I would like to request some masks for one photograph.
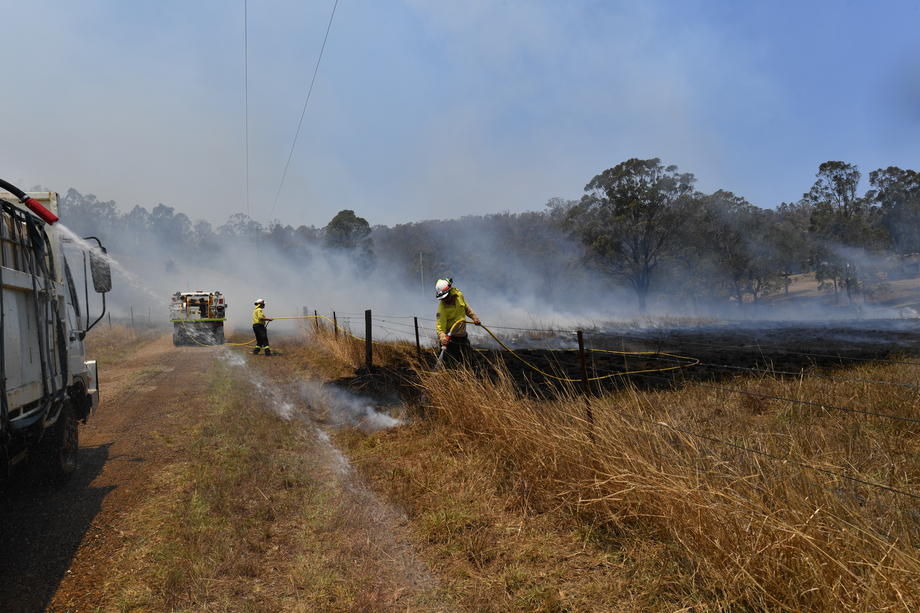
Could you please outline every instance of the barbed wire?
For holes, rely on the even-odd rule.
[[[756,344],[750,345],[737,345],[710,343],[704,343],[696,341],[680,340],[673,340],[665,341],[665,339],[652,337],[644,338],[630,337],[630,340],[638,342],[654,342],[660,344],[666,342],[677,345],[689,345],[722,349],[739,349],[751,352],[761,352],[768,351],[806,357],[814,357],[865,362],[871,362],[884,361],[889,364],[896,364],[916,366],[920,366],[920,362],[900,360],[895,360],[883,357],[868,357],[848,356],[836,354],[813,353],[796,351],[773,346]]]
[[[920,495],[888,485],[870,481],[818,466],[789,457],[782,456],[686,429],[675,425],[630,414],[610,407],[613,412],[624,418],[638,421],[674,431],[684,435],[727,447],[785,464],[789,464],[844,480],[914,499],[920,499]],[[767,393],[745,390],[699,381],[690,381],[695,385],[716,390],[854,414],[890,419],[912,423],[920,423],[920,419],[850,407],[794,398]],[[716,364],[700,363],[705,366],[781,375],[816,377],[845,382],[860,382],[902,386],[916,389],[920,386],[908,383],[866,379],[853,379],[801,372],[797,373]],[[414,325],[392,319],[409,319],[414,316],[384,316],[371,318],[376,322],[388,324],[376,326],[390,334],[397,335],[404,334],[403,330],[393,330],[390,325],[414,329]],[[860,358],[822,354],[812,354],[779,349],[779,352],[817,357],[830,357],[863,361],[875,361],[871,358]],[[636,372],[637,376],[674,383],[675,378]],[[643,359],[658,359],[666,361],[678,361],[675,356],[651,354],[643,355]],[[714,347],[751,349],[751,347],[685,342],[690,344]],[[348,322],[353,319],[363,320],[363,314],[357,314],[353,317],[343,312],[344,317],[338,317],[338,321]],[[547,331],[560,332],[557,330],[536,330],[506,326],[491,326],[497,329],[508,329],[528,331]],[[886,363],[920,365],[919,363],[886,359]],[[545,350],[553,352],[573,350]]]
[[[920,389],[920,385],[912,383],[864,378],[841,377],[810,372],[795,372],[778,370],[771,368],[759,368],[702,362],[699,365],[714,368],[782,376],[805,377],[850,383],[862,383],[900,387],[911,389]],[[882,358],[868,358],[828,354],[803,352],[762,345],[731,345],[682,340],[674,340],[672,344],[684,344],[724,349],[740,349],[752,352],[769,350],[785,354],[828,358],[866,362],[883,360],[891,364],[920,365],[920,362],[915,362]],[[385,315],[372,316],[373,321],[403,328],[414,333],[415,323],[408,323],[408,319],[435,323],[436,319],[415,316]],[[810,404],[836,410],[845,410],[870,415],[886,416],[887,414],[805,401],[767,394],[759,394],[763,397],[803,404]],[[550,328],[538,329],[515,326],[489,325],[492,329],[561,334],[578,332],[573,330]],[[354,320],[363,321],[365,314],[352,312],[336,312],[339,321],[350,325]],[[680,362],[661,353],[645,355],[644,359]],[[651,337],[631,340],[641,342],[653,342],[661,346],[663,339]],[[726,391],[755,395],[758,393],[717,386]],[[578,351],[575,349],[530,349],[537,351]],[[896,419],[914,420],[892,416]],[[591,347],[595,352],[600,350],[596,347]]]

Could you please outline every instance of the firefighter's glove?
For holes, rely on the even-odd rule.
[[[482,326],[481,321],[478,317],[474,317],[476,318],[473,318],[472,323],[477,326]]]
[[[438,332],[439,340],[442,346],[447,346],[450,340],[448,335],[447,334],[443,332]]]

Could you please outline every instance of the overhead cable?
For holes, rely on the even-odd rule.
[[[325,33],[320,52],[315,65],[313,73],[300,116],[289,153],[274,199],[269,218],[269,223],[274,215],[290,164],[292,160],[296,145],[302,126],[305,114],[314,86],[333,20],[337,6],[339,0],[335,0]]]

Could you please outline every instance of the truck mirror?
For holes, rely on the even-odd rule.
[[[103,256],[91,250],[90,255],[90,263],[91,273],[94,289],[98,293],[107,293],[112,289],[110,265]]]

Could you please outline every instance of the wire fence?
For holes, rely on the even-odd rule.
[[[692,381],[686,377],[686,369],[695,366],[778,377],[811,378],[843,383],[891,386],[909,389],[920,389],[916,383],[855,377],[844,377],[801,371],[797,372],[705,362],[695,358],[661,351],[621,351],[580,345],[578,349],[537,349],[551,354],[561,352],[580,352],[584,371],[580,378],[553,375],[538,367],[494,333],[493,329],[535,333],[576,334],[581,338],[581,330],[535,329],[491,324],[482,328],[501,348],[531,370],[549,379],[565,382],[583,382],[588,392],[587,383],[615,377],[634,376],[666,383],[686,383],[727,393],[743,395],[847,414],[891,420],[911,424],[920,424],[920,418],[883,412],[860,407],[847,406],[759,391],[747,390],[697,379]],[[780,455],[710,435],[696,432],[680,426],[627,413],[610,407],[612,411],[624,418],[677,432],[686,436],[787,465],[791,465],[853,483],[913,499],[920,499],[920,494],[897,487],[864,479],[842,471],[815,465],[792,457]],[[379,342],[357,336],[348,331],[355,322],[364,323],[369,333],[371,326],[384,332],[384,342],[405,342],[414,334],[416,339],[420,339],[419,322],[434,322],[436,319],[413,316],[385,315],[373,316],[369,310],[364,313],[333,312],[332,318],[321,315],[306,315],[289,319],[326,320],[349,335],[370,345]],[[670,342],[676,345],[704,346],[714,348],[732,348],[813,357],[914,366],[920,366],[920,362],[896,359],[881,359],[795,351],[779,347],[717,344],[677,339]],[[661,368],[645,368],[605,373],[589,377],[585,368],[586,356],[605,353],[623,356],[624,363],[633,358],[672,364]],[[589,406],[588,421],[593,429],[593,419]],[[371,352],[370,346],[367,354],[369,367]],[[415,341],[421,356],[420,340]],[[683,375],[675,378],[675,371],[680,371]],[[646,343],[658,339],[643,339]]]
[[[841,361],[872,362],[881,361],[878,357],[848,356],[839,354],[805,352],[786,349],[776,345],[764,345],[760,344],[746,345],[734,345],[728,344],[706,343],[681,339],[670,342],[679,344],[720,349],[737,349],[749,352],[764,352],[828,359]],[[889,364],[893,364],[913,366],[920,366],[920,362],[885,358],[884,361]],[[645,339],[631,339],[634,340],[660,343],[665,339],[650,337]]]
[[[811,378],[850,383],[860,383],[916,389],[920,389],[920,384],[909,382],[835,376],[801,370],[797,372],[776,369],[740,366],[697,360],[696,365],[711,368],[773,376]],[[705,343],[682,339],[668,341],[672,345],[687,345],[721,349],[740,349],[752,352],[768,352],[781,354],[864,362],[874,362],[883,361],[887,364],[920,366],[920,362],[906,360],[873,358],[797,351],[771,345],[738,345],[715,343]],[[420,333],[418,322],[435,322],[437,319],[410,315],[380,314],[372,316],[372,320],[381,329],[393,336],[392,340],[411,340],[411,336],[417,332],[427,338],[433,335]],[[490,323],[489,329],[534,333],[547,333],[561,335],[575,335],[579,330],[559,328],[531,328]],[[617,353],[625,355],[642,355],[643,359],[682,363],[686,359],[661,350],[645,352],[629,352],[621,350]],[[336,312],[337,320],[344,326],[351,327],[354,322],[364,322],[366,314],[354,312]],[[662,345],[662,338],[649,337],[638,339],[629,339],[633,342],[642,342]],[[495,334],[490,334],[491,338],[506,351],[517,353],[507,343],[502,341]],[[577,348],[565,349],[537,348],[543,351],[577,351]],[[617,351],[591,347],[590,352]],[[618,375],[612,372],[600,374]],[[784,399],[791,402],[796,400]]]

